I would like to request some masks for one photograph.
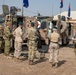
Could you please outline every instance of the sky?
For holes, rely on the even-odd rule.
[[[45,16],[53,16],[60,13],[60,4],[61,0],[28,0],[29,2],[29,7],[27,8],[24,7],[23,10],[24,8],[24,13],[23,14],[26,16],[36,16],[38,12],[42,15]],[[18,8],[22,9],[23,0],[0,0],[0,13],[2,13],[2,5],[4,4],[10,6],[8,7],[12,6],[16,6]],[[68,8],[70,2],[71,11],[75,11],[76,9],[76,0],[62,0],[64,1],[63,4],[63,9],[62,7],[61,12],[68,11]],[[23,12],[19,12],[16,14],[22,15],[22,13]]]

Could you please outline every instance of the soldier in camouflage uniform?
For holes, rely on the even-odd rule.
[[[7,22],[7,23],[4,29],[4,40],[5,44],[4,53],[6,56],[9,56],[10,49],[10,45],[11,43],[10,42],[12,34],[10,30],[11,24],[11,22]]]
[[[1,25],[0,26],[0,54],[2,52],[2,48],[3,42],[3,29]]]
[[[31,26],[28,31],[28,51],[29,49],[28,57],[29,63],[31,66],[34,62],[33,63],[35,56],[35,55],[37,48],[37,37],[38,39],[37,34],[37,30],[33,27],[35,26],[33,22],[32,21]]]

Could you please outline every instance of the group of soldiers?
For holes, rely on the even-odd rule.
[[[21,50],[22,46],[21,48],[23,40],[23,33],[22,29],[23,23],[20,22],[17,28],[16,28],[12,33],[10,29],[12,25],[11,22],[7,22],[7,23],[4,28],[4,30],[0,24],[0,53],[2,51],[2,47],[4,47],[4,55],[8,57],[10,53],[10,47],[11,43],[10,43],[13,36],[14,38],[14,42],[15,40],[14,44],[14,48],[15,48],[13,57],[15,60],[19,60],[21,53],[22,48]],[[27,36],[24,38],[28,38],[28,55],[29,65],[33,65],[35,63],[34,60],[36,57],[37,45],[39,37],[38,34],[37,29],[33,26],[35,26],[34,22],[31,22],[31,25],[28,30]],[[51,35],[49,37],[50,41],[49,50],[48,50],[50,54],[49,58],[49,62],[50,62],[52,66],[54,63],[52,62],[55,62],[55,65],[57,68],[58,61],[58,57],[59,49],[58,51],[59,46],[58,41],[59,43],[60,36],[57,32],[57,27],[54,27],[53,29],[53,33],[51,33]]]

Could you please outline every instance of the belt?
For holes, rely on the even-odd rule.
[[[58,42],[54,42],[52,41],[50,42],[58,44]]]
[[[36,41],[34,40],[29,40],[32,41]]]

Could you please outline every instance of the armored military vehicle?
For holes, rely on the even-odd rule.
[[[69,37],[71,35],[71,31],[70,31],[71,29],[70,28],[71,28],[71,26],[69,22],[68,24],[66,23],[65,16],[62,16],[62,18],[60,16],[58,16],[58,20],[53,20],[53,17],[50,17],[50,16],[39,16],[39,17],[37,17],[37,20],[39,20],[41,22],[41,26],[40,25],[39,31],[41,36],[41,41],[43,45],[43,43],[49,45],[49,39],[48,39],[49,22],[52,22],[53,26],[52,26],[52,29],[54,26],[57,26],[58,29],[58,32],[60,34],[61,37],[61,42],[60,43],[61,45],[66,45],[69,44],[69,42],[70,40],[69,40]],[[69,29],[70,29],[70,30]]]

